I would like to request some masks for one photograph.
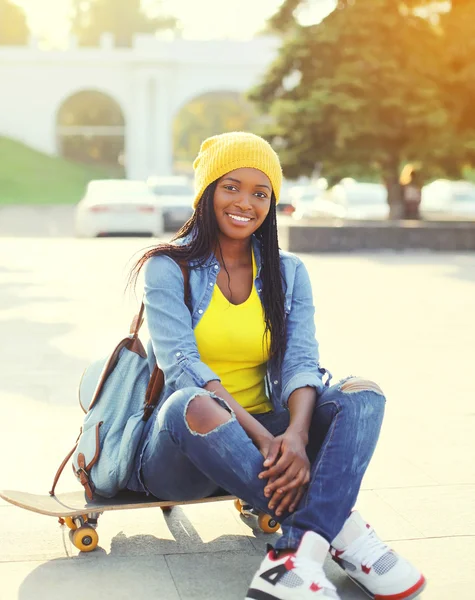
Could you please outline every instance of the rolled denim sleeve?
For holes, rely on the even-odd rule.
[[[147,322],[153,349],[157,362],[164,372],[166,383],[174,390],[192,386],[204,387],[209,381],[221,379],[205,364],[201,361],[192,327],[192,320],[190,312],[184,301],[184,282],[181,270],[174,260],[166,255],[153,257],[145,264],[145,303]]]
[[[294,257],[298,262],[295,272],[291,300],[286,297],[287,327],[287,342],[282,367],[282,390],[281,403],[286,406],[290,396],[296,389],[308,386],[313,387],[320,393],[325,386],[322,380],[322,375],[319,369],[319,348],[316,336],[314,317],[315,313],[311,284],[309,276],[305,266],[300,259]]]

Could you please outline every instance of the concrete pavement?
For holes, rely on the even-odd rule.
[[[420,253],[304,256],[314,287],[317,327],[323,364],[333,372],[335,380],[351,373],[375,378],[385,391],[389,401],[382,436],[362,487],[358,507],[385,540],[420,566],[430,581],[423,600],[472,600],[475,587],[475,467],[474,463],[475,415],[471,377],[474,359],[475,254],[432,254]],[[0,352],[0,487],[46,493],[59,462],[73,444],[83,417],[76,399],[77,384],[84,365],[107,352],[126,333],[141,294],[123,294],[128,261],[134,253],[149,245],[149,240],[131,239],[6,238],[0,238]],[[241,599],[271,537],[258,532],[240,518],[230,502],[176,508],[168,517],[154,509],[103,514],[98,528],[101,548],[89,555],[79,555],[55,521],[0,502],[0,600],[124,599]],[[344,600],[362,600],[366,597],[331,564],[327,567]],[[60,489],[78,489],[68,467]]]

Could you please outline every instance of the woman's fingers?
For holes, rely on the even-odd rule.
[[[282,495],[277,493],[273,497],[271,501],[273,505],[273,509],[275,512],[276,516],[281,516],[286,510],[289,512],[294,512],[303,496],[307,488],[305,484],[290,490]]]
[[[290,490],[290,491],[283,495],[275,509],[275,513],[277,517],[280,517],[285,511],[292,512],[291,507],[293,506],[297,506],[304,491],[301,485],[299,488]]]
[[[281,456],[275,465],[259,474],[259,478],[276,478],[286,471],[293,461],[293,456],[286,454]]]
[[[283,476],[277,479],[273,482],[268,484],[264,489],[264,494],[268,497],[275,493],[282,495],[284,492],[284,485],[287,489],[291,489],[299,485],[299,482],[295,482],[295,475],[290,473],[286,472]]]
[[[294,512],[303,496],[306,490],[306,486],[302,486],[297,490],[296,494],[289,507],[289,512]]]
[[[273,485],[268,487],[274,488],[282,494],[286,493],[290,490],[300,486],[305,485],[309,482],[310,478],[310,471],[305,468],[299,470],[292,480],[285,483],[281,481],[283,478],[278,479],[273,482]]]
[[[281,439],[275,438],[272,442],[266,457],[263,463],[264,467],[270,467],[274,464],[278,457],[280,451],[281,445]]]
[[[264,490],[265,497],[272,497],[269,506],[271,509],[275,508],[278,500],[285,494],[300,487],[304,484],[304,474],[298,471],[296,474],[292,474],[286,471],[286,479],[284,484],[282,478],[268,484]]]
[[[293,489],[304,483],[305,477],[305,469],[300,468],[298,465],[291,465],[280,477],[276,477],[273,481],[269,481],[264,490],[267,496],[273,493],[277,491],[281,494],[286,492],[291,489]]]
[[[291,503],[295,495],[293,490],[283,496],[280,502],[275,511],[276,516],[279,517],[286,511],[288,507]]]

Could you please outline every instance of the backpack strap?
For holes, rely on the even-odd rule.
[[[80,437],[82,433],[82,428],[81,426],[79,435],[73,448],[67,455],[60,465],[54,478],[52,488],[49,492],[50,495],[53,496],[55,495],[55,489],[61,475],[66,465],[76,449],[78,445]]]
[[[134,316],[130,328],[130,334],[133,335],[133,339],[137,339],[139,331],[143,323],[144,319],[143,314],[144,316],[144,310],[145,308],[143,300],[138,314]]]

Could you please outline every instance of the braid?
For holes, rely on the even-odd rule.
[[[278,238],[276,206],[276,199],[273,193],[269,212],[264,222],[255,234],[261,243],[262,266],[261,270],[262,284],[262,297],[266,326],[266,333],[269,332],[271,341],[270,350],[270,355],[277,360],[278,364],[281,364],[285,350],[286,340],[284,284],[281,271]]]

